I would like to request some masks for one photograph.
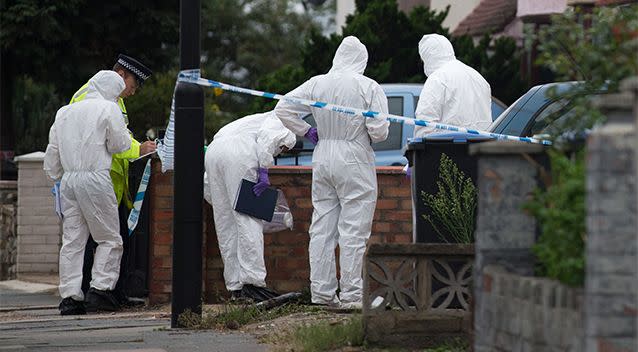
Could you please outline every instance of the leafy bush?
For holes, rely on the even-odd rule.
[[[440,159],[439,178],[437,182],[438,192],[434,195],[423,192],[421,194],[423,202],[431,209],[432,215],[423,214],[422,217],[430,223],[443,241],[449,242],[447,236],[442,233],[448,233],[456,243],[474,243],[475,217],[475,212],[477,204],[477,190],[471,178],[458,169],[456,163],[443,152]],[[442,228],[443,232],[439,229]]]
[[[571,156],[566,155],[557,151],[550,151],[552,182],[545,190],[537,189],[534,193],[532,200],[526,203],[525,207],[539,222],[541,234],[533,250],[539,261],[537,268],[537,275],[553,278],[572,286],[582,286],[584,279],[585,260],[584,256],[586,231],[585,222],[585,166],[584,155],[582,151]]]

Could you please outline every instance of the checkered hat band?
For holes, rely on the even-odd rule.
[[[137,68],[132,65],[124,60],[120,58],[117,63],[123,66],[127,69],[132,72],[137,76],[144,80],[148,79],[149,75],[145,74]]]

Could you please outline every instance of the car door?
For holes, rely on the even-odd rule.
[[[376,165],[381,166],[401,166],[406,164],[407,160],[403,155],[403,147],[407,144],[407,139],[412,137],[413,131],[413,125],[407,124],[403,124],[392,122],[390,124],[388,138],[383,142],[371,144],[375,153]],[[386,92],[388,103],[388,111],[390,114],[414,118],[414,96],[408,92]]]

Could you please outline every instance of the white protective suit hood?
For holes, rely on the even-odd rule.
[[[341,71],[354,72],[362,75],[367,65],[368,57],[368,53],[366,48],[359,40],[359,39],[353,36],[349,36],[343,39],[336,52],[333,61],[333,65],[329,72]]]
[[[438,122],[470,129],[483,130],[491,124],[491,90],[488,82],[474,69],[456,59],[450,41],[443,36],[436,34],[428,34],[423,36],[418,46],[420,55],[424,65],[424,72],[427,76],[420,95],[415,112],[416,118],[426,120],[434,123]],[[437,131],[433,127],[415,126],[414,137],[422,137]]]
[[[114,71],[108,70],[102,70],[95,74],[88,82],[88,89],[86,99],[92,99],[101,98],[105,100],[116,102],[125,87],[125,83],[121,76]]]
[[[428,34],[423,36],[419,43],[418,48],[420,56],[424,64],[424,74],[429,77],[434,72],[440,68],[445,64],[456,59],[452,45],[446,37],[438,34]]]

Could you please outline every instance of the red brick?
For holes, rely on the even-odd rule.
[[[412,241],[412,234],[409,234],[404,233],[400,234],[395,234],[393,239],[393,243],[411,243]]]
[[[292,206],[296,206],[298,207],[307,209],[312,208],[312,203],[311,199],[307,198],[297,198]]]
[[[294,223],[303,222],[310,222],[312,217],[312,209],[302,209],[293,207],[292,211],[293,217],[293,221]]]
[[[390,186],[395,185],[393,186],[398,186],[400,183],[400,178],[395,175],[378,175],[378,179],[377,181],[379,185]]]
[[[170,301],[170,295],[168,294],[156,293],[152,291],[150,292],[149,293],[149,304],[152,305],[162,304],[169,303]]]
[[[308,240],[308,236],[305,236],[301,233],[294,233],[287,231],[278,237],[278,239],[277,243],[285,246],[290,248],[293,244],[294,245],[306,242],[307,244]]]
[[[155,244],[172,244],[172,232],[168,232],[164,231],[165,232],[154,232],[153,236],[152,241]]]
[[[154,271],[153,276],[153,280],[156,281],[161,281],[170,282],[172,279],[172,272],[171,270],[161,269],[163,270],[158,270]]]
[[[164,196],[167,197],[173,197],[174,191],[173,185],[165,184],[160,184],[155,187],[154,188],[154,195],[160,197]]]
[[[384,233],[391,232],[393,225],[392,223],[386,222],[374,222],[372,228],[372,232],[375,233],[380,232]]]
[[[305,243],[301,243],[293,248],[292,247],[292,251],[291,255],[295,256],[296,257],[301,257],[308,258],[309,253],[308,252],[308,241],[303,242]]]
[[[173,200],[172,198],[164,197],[159,197],[155,199],[153,199],[152,204],[153,208],[158,209],[166,210],[173,209]]]
[[[153,256],[170,256],[171,254],[171,246],[168,245],[156,244],[153,247]]]
[[[411,192],[410,188],[406,186],[407,187],[387,187],[382,189],[382,196],[390,198],[395,197],[409,197],[411,196]]]
[[[401,220],[412,220],[412,212],[410,211],[402,210],[399,210],[395,211],[387,212],[384,217],[384,220],[392,221]]]
[[[377,201],[376,205],[376,209],[396,209],[398,206],[398,201],[394,199],[381,199]]]
[[[172,234],[173,226],[172,222],[165,222],[163,221],[161,222],[157,221],[159,222],[154,222],[152,225],[152,229],[153,233],[158,234]]]
[[[412,222],[405,222],[401,223],[401,231],[405,233],[412,234],[413,230],[413,226]]]
[[[154,220],[157,221],[165,221],[172,222],[174,217],[174,213],[172,209],[168,210],[165,210],[153,209],[152,214],[151,214]]]
[[[271,252],[271,256],[276,257],[285,257],[289,256],[290,252],[290,248],[286,247],[270,247]]]
[[[287,280],[289,281],[284,281],[278,282],[273,286],[275,290],[282,292],[289,292],[298,291],[309,285],[309,284],[308,280],[302,281],[291,281]]]
[[[411,198],[409,199],[405,199],[400,201],[400,209],[408,210],[412,210],[412,202]]]
[[[285,195],[288,202],[293,199],[302,198],[306,198],[310,199],[311,197],[311,187],[288,187],[284,189],[283,188],[284,195]]]

